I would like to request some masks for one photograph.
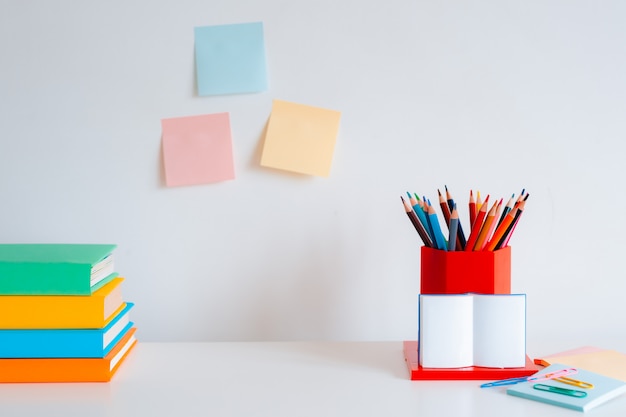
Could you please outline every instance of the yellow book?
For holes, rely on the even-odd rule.
[[[121,284],[124,278],[117,277],[102,287],[91,295],[84,296],[66,295],[6,295],[0,296],[0,329],[96,329],[105,327],[126,304],[123,300],[121,292]]]

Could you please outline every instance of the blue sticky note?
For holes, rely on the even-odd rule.
[[[198,94],[201,96],[261,92],[267,90],[267,76],[263,26],[261,22],[220,25],[195,27],[195,51]]]

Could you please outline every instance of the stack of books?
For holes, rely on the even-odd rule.
[[[106,382],[110,380],[136,343],[135,328],[129,314],[134,305],[122,298],[121,286],[124,280],[115,270],[113,253],[117,245],[103,244],[0,244],[0,383],[29,382]]]

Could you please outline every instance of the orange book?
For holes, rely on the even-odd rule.
[[[40,295],[6,295],[0,296],[0,328],[5,329],[69,329],[86,328],[93,329],[102,328],[120,312],[125,306],[121,292],[121,284],[124,278],[117,277],[92,294],[87,296],[59,295],[50,296]]]
[[[24,383],[47,382],[109,382],[136,342],[135,334],[136,328],[132,327],[110,352],[104,358],[37,358],[15,359],[0,359],[0,383]]]

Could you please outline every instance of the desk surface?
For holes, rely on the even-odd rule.
[[[480,381],[410,381],[404,359],[402,342],[320,342],[200,343],[143,343],[139,342],[110,383],[74,384],[0,384],[0,415],[16,417],[28,416],[65,417],[134,416],[273,416],[325,416],[476,416],[487,417],[546,416],[550,417],[584,415],[578,412],[505,395],[504,388],[479,389]],[[626,395],[590,411],[594,417],[623,417],[626,413]]]

